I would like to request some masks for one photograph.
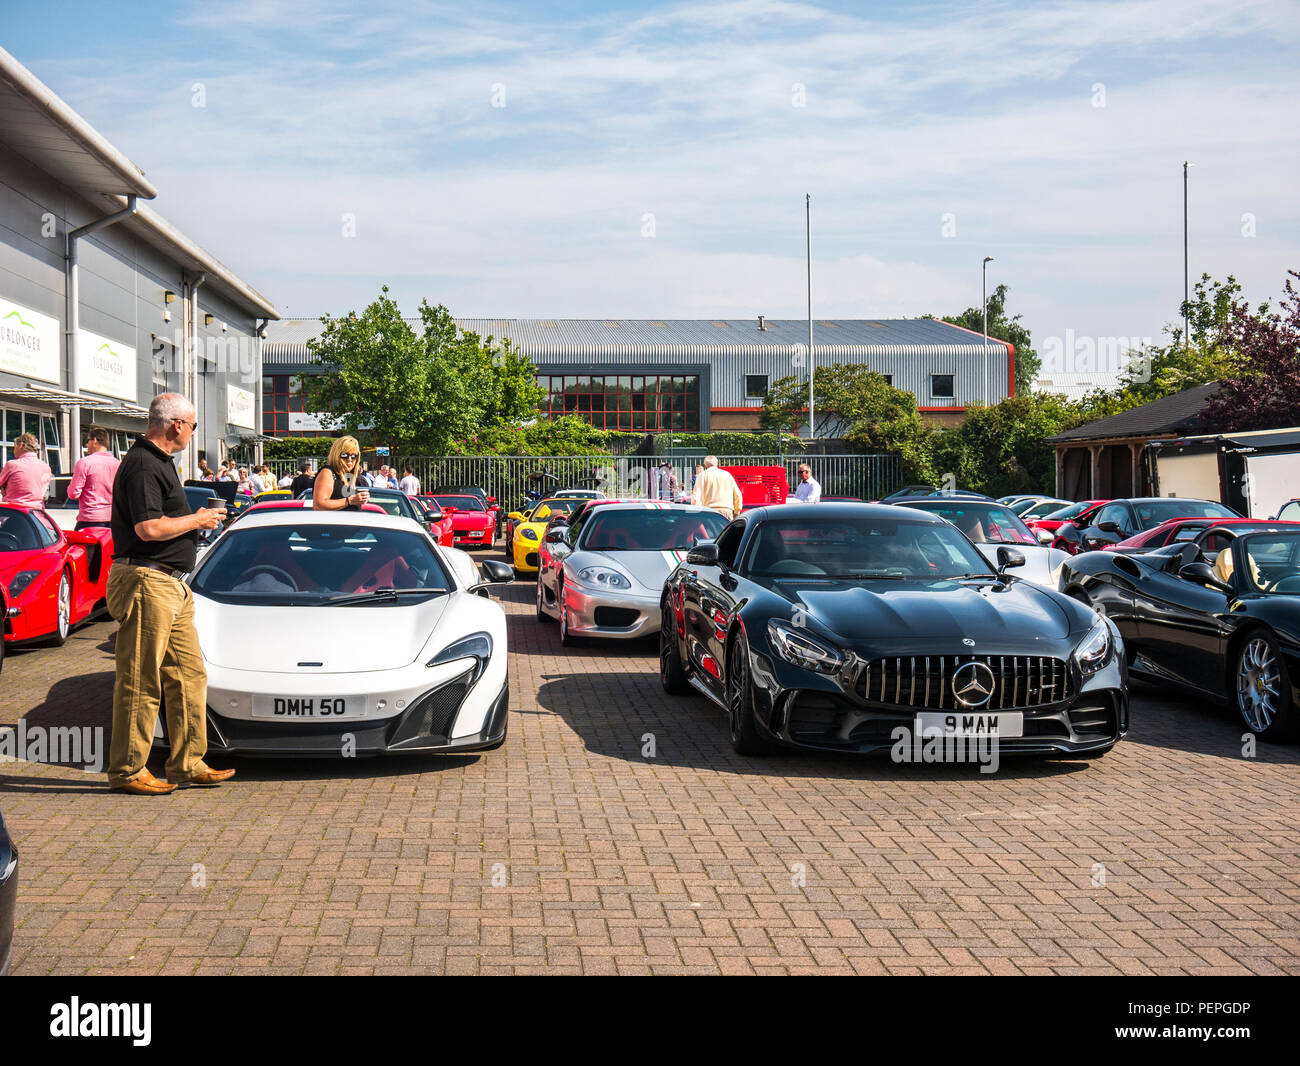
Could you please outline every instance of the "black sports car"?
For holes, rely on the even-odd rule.
[[[1066,523],[1058,529],[1057,538],[1072,543],[1060,546],[1071,552],[1095,550],[1119,542],[1174,518],[1219,518],[1240,517],[1232,509],[1218,502],[1176,497],[1151,497],[1113,500],[1103,506],[1088,525],[1081,527],[1074,523]]]
[[[1123,636],[1129,667],[1135,675],[1162,683],[1175,683],[1209,697],[1233,702],[1246,729],[1265,740],[1285,739],[1296,734],[1298,693],[1294,685],[1300,677],[1300,531],[1235,532],[1231,527],[1219,527],[1199,536],[1200,543],[1227,545],[1216,552],[1205,553],[1197,542],[1175,543],[1140,556],[1097,551],[1070,559],[1062,573],[1062,590],[1112,618]]]
[[[1128,730],[1128,702],[1123,653],[1113,624],[1059,593],[1003,577],[1002,571],[1024,564],[1022,552],[1001,546],[997,572],[957,529],[937,516],[887,505],[825,503],[812,507],[775,506],[756,509],[735,518],[714,541],[698,543],[668,578],[661,601],[660,667],[663,687],[672,694],[696,688],[728,712],[732,745],[747,755],[782,747],[861,752],[889,748],[899,726],[919,736],[996,737],[1001,752],[1102,754]]]
[[[0,976],[7,974],[11,961],[18,874],[18,855],[6,828],[2,817],[0,817]]]

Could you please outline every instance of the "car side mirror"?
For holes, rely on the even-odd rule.
[[[517,521],[522,520],[524,516],[521,512],[517,511],[513,511],[507,515],[508,519]]]
[[[716,541],[704,541],[689,550],[685,561],[690,565],[709,566],[719,565],[718,548]]]
[[[1040,544],[1049,545],[1054,541],[1054,535],[1051,531],[1044,529],[1038,529],[1035,533]]]
[[[1004,546],[1000,546],[997,551],[998,567],[998,573],[1001,574],[1008,569],[1026,566],[1026,558],[1020,550]]]
[[[568,544],[568,530],[565,528],[556,528],[548,532],[545,537],[545,542],[549,544]]]
[[[1102,531],[1117,535],[1121,533],[1119,526],[1114,522],[1106,522],[1097,524],[1097,528]]]
[[[1192,562],[1181,567],[1178,572],[1178,576],[1182,579],[1195,583],[1209,586],[1227,594],[1234,593],[1232,586],[1220,580],[1209,563],[1202,562]]]
[[[480,565],[480,575],[483,579],[480,584],[476,585],[473,589],[481,588],[485,585],[512,582],[514,578],[514,571],[510,565],[500,560],[485,560]]]

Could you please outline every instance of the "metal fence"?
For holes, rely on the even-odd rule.
[[[446,487],[478,486],[512,509],[522,503],[525,490],[584,487],[599,489],[611,496],[650,497],[658,495],[658,466],[667,459],[684,491],[689,490],[700,455],[642,456],[530,456],[523,457],[471,456],[413,457],[401,460],[401,465],[410,464],[424,491]],[[784,466],[792,490],[798,484],[797,466],[807,461],[825,496],[847,496],[866,500],[877,499],[899,487],[903,480],[898,456],[856,454],[795,456],[787,455],[718,456],[721,466]],[[277,477],[296,471],[297,459],[267,460]],[[323,461],[324,456],[313,459],[313,470]]]

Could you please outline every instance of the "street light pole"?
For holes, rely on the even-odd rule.
[[[1190,298],[1189,287],[1188,227],[1188,171],[1193,164],[1185,160],[1183,164],[1184,250],[1184,312],[1183,316],[1184,334],[1184,347],[1186,352],[1189,346],[1187,307]]]
[[[983,350],[983,402],[987,408],[989,400],[988,389],[988,332],[987,309],[987,264],[992,261],[994,257],[987,256],[983,258],[982,271]]]
[[[809,399],[809,440],[815,439],[814,396],[814,366],[811,279],[811,245],[810,194],[806,194],[806,230],[807,252],[807,287],[808,321]]]

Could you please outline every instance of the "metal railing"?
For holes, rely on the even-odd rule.
[[[399,465],[410,464],[424,491],[461,486],[479,486],[511,509],[522,503],[526,489],[593,488],[612,496],[651,497],[661,496],[659,466],[665,456],[430,456],[403,458]],[[877,499],[899,487],[903,481],[899,457],[891,455],[846,454],[813,456],[765,455],[718,456],[720,466],[784,466],[792,492],[798,483],[797,468],[801,462],[808,462],[824,496],[844,496],[867,500]],[[699,457],[667,457],[681,491],[689,491]],[[298,459],[267,460],[277,478],[296,471]],[[318,469],[324,456],[313,459],[313,469]]]

